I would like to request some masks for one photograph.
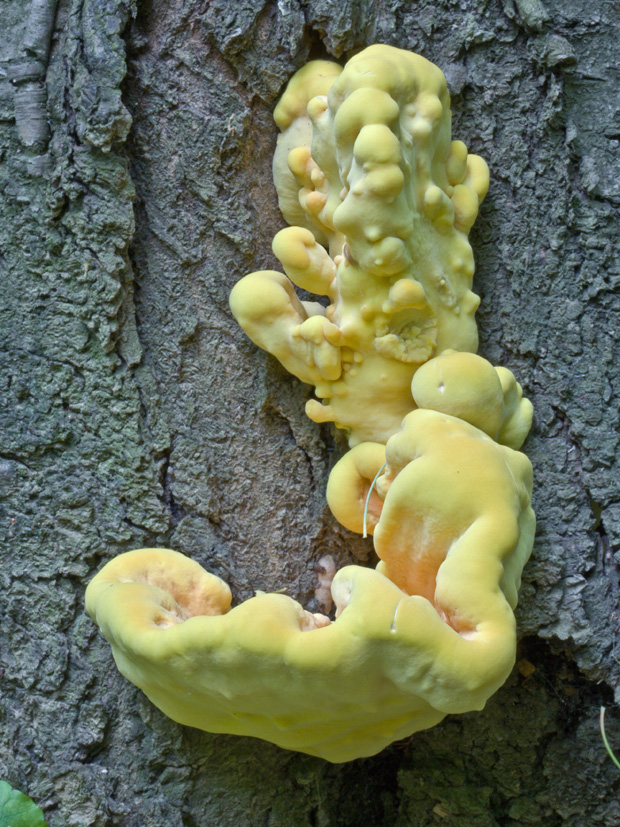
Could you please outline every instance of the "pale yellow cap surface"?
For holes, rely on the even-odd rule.
[[[446,714],[480,709],[509,675],[516,654],[514,608],[522,570],[532,548],[535,520],[531,507],[532,473],[528,458],[517,452],[531,425],[532,409],[511,372],[475,356],[477,296],[472,292],[473,258],[467,236],[489,184],[486,163],[451,138],[449,98],[443,72],[420,56],[377,44],[359,53],[344,66],[312,61],[292,78],[274,114],[281,133],[274,161],[274,179],[284,217],[293,225],[277,234],[272,247],[286,274],[271,270],[250,273],[235,286],[230,297],[231,310],[252,341],[273,354],[292,374],[315,387],[317,397],[305,407],[311,419],[347,429],[352,448],[331,472],[327,495],[334,516],[351,531],[372,533],[380,562],[376,571],[351,565],[336,573],[331,588],[337,619],[310,613],[284,594],[260,594],[232,609],[229,586],[181,554],[165,549],[143,549],[123,554],[103,567],[87,587],[87,609],[111,644],[119,670],[175,721],[209,731],[254,736],[337,763],[374,754],[391,742],[438,723]],[[326,298],[323,303],[299,300],[295,285]]]

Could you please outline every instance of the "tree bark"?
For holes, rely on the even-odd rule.
[[[620,753],[620,664],[620,493],[618,488],[620,207],[620,10],[613,0],[584,5],[576,0],[414,0],[236,0],[4,0],[0,49],[0,191],[1,351],[0,556],[0,777],[30,795],[44,810],[50,827],[289,827],[575,825],[618,825],[620,776],[605,752],[598,728],[599,706],[608,706],[608,738]],[[337,766],[251,739],[214,735],[178,726],[160,713],[113,666],[110,649],[82,608],[85,583],[106,560],[133,547],[166,546],[184,552],[230,583],[236,600],[280,588],[312,609],[318,559],[329,552],[338,564],[373,562],[372,545],[339,527],[325,505],[326,476],[345,446],[342,437],[307,420],[303,407],[311,393],[244,337],[227,308],[230,289],[247,271],[275,267],[270,240],[283,224],[270,174],[276,132],[270,113],[289,76],[311,57],[341,60],[374,41],[419,52],[445,70],[453,98],[453,135],[490,163],[492,185],[473,231],[482,355],[513,370],[535,407],[535,427],[524,448],[534,464],[538,535],[524,578],[518,612],[520,651],[515,673],[481,713],[456,716],[371,758]]]

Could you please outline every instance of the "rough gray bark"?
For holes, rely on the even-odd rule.
[[[620,111],[620,12],[613,0],[585,4],[572,0],[374,0],[148,0],[59,0],[4,0],[0,49],[1,430],[0,775],[41,804],[51,827],[129,827],[433,825],[487,827],[619,824],[619,775],[604,752],[598,731],[598,706],[620,700],[620,497],[618,486]],[[272,266],[271,238],[282,225],[269,172],[276,133],[269,114],[289,75],[310,57],[340,58],[374,41],[419,51],[445,70],[453,96],[454,134],[491,164],[492,185],[472,235],[483,355],[514,370],[536,408],[536,426],[525,447],[535,467],[538,539],[524,579],[519,610],[521,665],[483,712],[454,718],[364,761],[336,767],[253,740],[200,733],[171,723],[113,669],[109,647],[83,612],[84,583],[104,561],[129,548],[164,544],[189,554],[230,583],[237,598],[281,587],[311,607],[318,559],[328,551],[339,562],[371,560],[370,545],[339,528],[324,506],[325,483],[343,441],[305,419],[303,404],[310,393],[246,340],[231,318],[226,299],[231,286],[249,270]],[[620,751],[620,715],[609,709],[609,738]]]

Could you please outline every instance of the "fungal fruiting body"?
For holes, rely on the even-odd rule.
[[[511,372],[478,357],[472,251],[466,237],[488,185],[487,165],[451,138],[449,100],[443,73],[422,57],[387,46],[373,46],[355,56],[345,66],[313,61],[294,75],[274,114],[281,133],[274,161],[274,177],[282,212],[291,226],[274,237],[274,251],[286,274],[266,270],[250,274],[235,286],[230,297],[233,314],[253,341],[274,355],[292,374],[315,387],[317,398],[306,405],[309,418],[347,429],[351,448],[331,472],[327,495],[334,516],[352,532],[372,532],[379,563],[375,570],[350,565],[334,574],[322,560],[321,604],[336,603],[336,619],[310,613],[284,594],[261,594],[233,608],[227,585],[178,552],[157,548],[129,552],[108,563],[87,588],[87,608],[111,643],[119,670],[174,720],[209,731],[250,735],[336,762],[374,754],[393,741],[438,723],[446,714],[480,709],[507,677],[514,663],[516,639],[514,613],[521,574],[534,540],[530,461],[518,451],[531,425],[532,409]],[[327,298],[327,305],[298,299],[294,285]]]
[[[447,414],[420,409],[407,414],[402,429],[386,443],[360,443],[335,466],[327,495],[336,517],[353,530],[360,531],[361,515],[372,477],[387,458],[371,507],[370,527],[381,562],[376,570],[351,565],[337,572],[330,588],[337,608],[337,620],[311,614],[284,594],[260,594],[230,610],[230,593],[225,583],[179,553],[164,549],[146,549],[129,552],[108,563],[87,588],[87,608],[111,643],[119,670],[172,719],[204,730],[256,736],[285,747],[339,762],[374,754],[393,741],[434,725],[447,714],[480,709],[507,677],[515,659],[515,606],[521,570],[530,551],[535,520],[529,504],[532,471],[525,455],[499,444],[470,424]]]
[[[234,287],[230,300],[234,315],[253,341],[275,355],[292,374],[315,386],[318,399],[308,402],[307,413],[316,422],[332,421],[349,432],[350,445],[369,440],[385,442],[413,407],[410,384],[417,368],[442,350],[476,351],[478,340],[474,315],[480,299],[471,291],[474,263],[467,235],[489,183],[488,169],[482,158],[468,154],[464,143],[451,140],[449,97],[443,72],[420,56],[385,46],[372,46],[351,59],[342,72],[322,60],[308,64],[293,79],[274,112],[281,133],[274,159],[274,178],[282,212],[292,226],[277,233],[272,247],[287,276],[272,270],[253,273]],[[329,306],[297,300],[294,285],[328,298]]]

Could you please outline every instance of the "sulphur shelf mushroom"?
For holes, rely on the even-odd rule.
[[[353,530],[360,530],[361,516],[372,477],[387,458],[371,508],[375,547],[382,560],[376,570],[351,565],[338,571],[331,586],[338,619],[311,614],[283,594],[261,594],[231,609],[230,591],[225,583],[185,556],[167,549],[145,549],[124,553],[106,565],[87,587],[87,608],[112,646],[117,667],[161,709],[175,721],[209,731],[257,736],[284,747],[340,762],[376,753],[391,742],[438,723],[446,714],[480,709],[507,677],[515,659],[515,607],[521,571],[530,551],[535,521],[530,505],[531,468],[525,455],[500,445],[475,427],[447,414],[419,409],[406,416],[402,430],[383,445],[365,443],[348,452],[333,471],[327,496],[336,517]]]
[[[507,677],[515,661],[515,608],[522,570],[532,548],[535,520],[531,505],[532,473],[529,461],[519,450],[531,424],[532,409],[511,372],[474,355],[478,340],[473,316],[479,301],[471,290],[473,261],[467,235],[488,185],[487,165],[450,136],[449,100],[443,73],[421,57],[386,46],[373,46],[353,57],[344,68],[322,61],[310,63],[293,77],[274,114],[281,133],[274,161],[274,178],[283,214],[292,225],[275,236],[274,250],[287,274],[264,270],[247,276],[231,291],[231,310],[253,341],[273,354],[288,370],[317,390],[306,411],[313,421],[332,421],[348,431],[351,450],[333,467],[327,498],[335,517],[352,532],[371,532],[379,562],[376,569],[348,565],[336,573],[331,586],[336,618],[311,613],[284,594],[260,594],[232,608],[229,586],[184,555],[165,549],[142,549],[123,554],[105,565],[87,587],[86,607],[110,643],[119,670],[173,720],[211,732],[250,735],[337,763],[376,753],[393,741],[434,725],[448,714],[479,710]],[[295,285],[327,297],[327,305],[298,299]]]

